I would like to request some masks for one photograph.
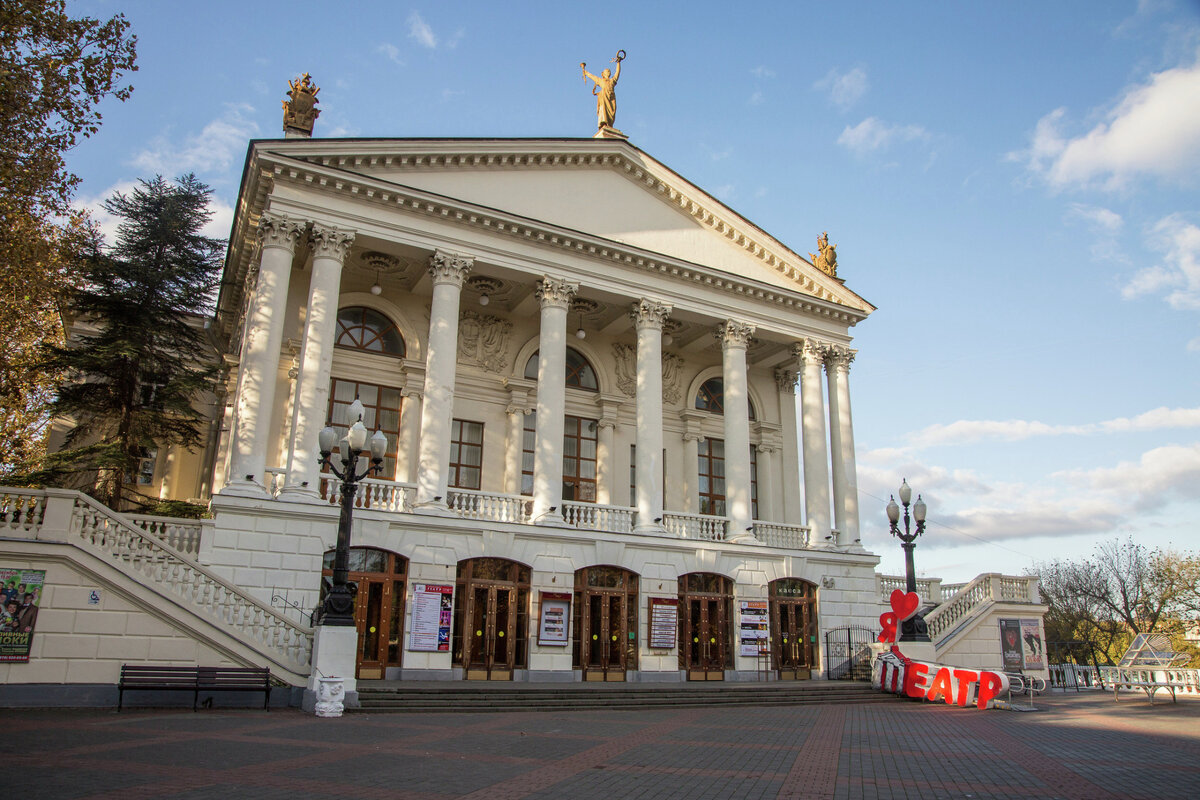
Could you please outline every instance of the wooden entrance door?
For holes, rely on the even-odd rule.
[[[366,680],[386,678],[387,667],[400,667],[401,663],[407,560],[401,556],[373,548],[350,548],[348,563],[348,580],[357,585],[354,616],[358,639],[356,658],[356,678]],[[332,580],[333,552],[325,554],[325,580]]]
[[[583,595],[586,606],[581,616],[581,640],[583,677],[585,681],[624,681],[627,665],[628,629],[627,597],[624,592],[614,593],[588,591]]]
[[[797,579],[780,579],[769,584],[769,602],[773,660],[780,680],[805,680],[810,678],[814,660],[814,645],[816,633],[816,588],[814,584]]]
[[[515,648],[513,644],[516,638],[515,588],[492,585],[471,585],[466,618],[470,621],[469,636],[465,642],[464,661],[467,680],[511,680],[514,667]]]
[[[689,654],[688,680],[723,680],[727,646],[725,610],[720,598],[712,597],[691,597],[688,602]]]

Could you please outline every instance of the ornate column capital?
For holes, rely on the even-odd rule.
[[[755,331],[755,326],[733,320],[727,320],[717,326],[713,334],[721,343],[724,350],[731,347],[747,348]]]
[[[773,372],[778,390],[782,393],[794,395],[798,378],[798,374],[795,370],[786,368],[778,368]]]
[[[349,252],[356,235],[354,231],[339,228],[318,223],[314,223],[310,235],[313,258],[330,258],[344,264],[345,259]]]
[[[450,284],[460,289],[465,278],[473,268],[474,258],[438,250],[429,259],[428,270],[433,280],[434,285]]]
[[[838,371],[848,372],[853,361],[856,355],[857,351],[842,345],[829,345],[826,350],[825,362],[827,371],[831,373]]]
[[[305,223],[291,220],[283,213],[264,212],[259,219],[256,235],[263,248],[271,247],[285,249],[293,253],[296,245],[305,231]]]
[[[792,349],[793,355],[801,361],[806,366],[813,363],[820,365],[824,362],[829,345],[812,338],[806,338],[793,344]]]
[[[638,330],[647,329],[661,330],[674,308],[669,304],[661,303],[644,298],[632,304],[631,316]]]
[[[571,302],[579,289],[580,284],[544,276],[536,290],[536,295],[543,307],[557,307],[568,309]]]

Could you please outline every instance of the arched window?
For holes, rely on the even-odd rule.
[[[598,384],[595,371],[585,357],[574,349],[567,347],[566,352],[566,386],[592,391],[598,391]],[[524,373],[525,379],[538,380],[538,360],[539,352],[535,351],[527,363]]]
[[[714,377],[704,382],[698,391],[695,400],[695,408],[717,414],[723,414],[724,404],[723,377]],[[756,414],[753,404],[748,399],[749,419],[756,420]]]
[[[335,344],[340,347],[363,350],[402,357],[406,355],[406,346],[396,325],[384,315],[374,310],[360,306],[340,309],[337,316],[338,332]]]

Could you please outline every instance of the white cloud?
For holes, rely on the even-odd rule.
[[[1070,435],[1094,435],[1200,427],[1200,408],[1174,408],[1159,407],[1130,418],[1123,417],[1094,423],[1071,425],[1052,425],[1036,421],[1015,420],[961,420],[946,424],[936,424],[907,435],[905,439],[917,448],[937,446],[959,446],[987,440],[998,441],[1020,441],[1038,437]]]
[[[414,11],[410,15],[408,19],[410,30],[409,37],[417,41],[420,45],[429,49],[436,49],[438,45],[438,40],[432,29],[423,19],[418,12]]]
[[[1079,203],[1071,203],[1065,215],[1066,221],[1079,223],[1087,227],[1094,237],[1090,250],[1093,259],[1123,262],[1128,260],[1122,252],[1116,237],[1123,227],[1124,223],[1122,216],[1106,208]]]
[[[885,150],[894,142],[927,141],[931,136],[923,127],[916,125],[895,125],[884,122],[874,117],[868,117],[854,127],[846,126],[836,142],[860,157],[875,152]]]
[[[774,78],[776,75],[775,71],[764,65],[759,65],[750,71],[756,78],[763,79]]]
[[[1127,299],[1167,291],[1166,302],[1173,308],[1179,310],[1200,310],[1200,227],[1188,221],[1180,214],[1172,214],[1162,219],[1151,229],[1148,239],[1149,247],[1164,253],[1164,263],[1138,270],[1123,288],[1122,293]]]
[[[1137,176],[1152,175],[1167,179],[1184,180],[1200,174],[1200,62],[1153,74],[1146,83],[1129,88],[1105,115],[1105,120],[1083,135],[1071,138],[1062,133],[1066,110],[1059,108],[1038,121],[1029,149],[1009,154],[1010,159],[1024,161],[1031,171],[1042,176],[1054,187],[1099,185],[1109,189],[1121,188]]]
[[[396,45],[389,43],[382,43],[376,47],[375,52],[382,54],[389,60],[400,66],[404,66],[405,62],[400,57],[400,51]]]
[[[200,133],[188,136],[182,145],[177,145],[162,136],[156,137],[149,147],[135,155],[131,164],[147,175],[161,174],[167,177],[175,177],[188,172],[207,173],[224,172],[243,158],[248,140],[258,133],[258,125],[246,115],[253,113],[253,108],[245,104],[227,105],[223,114],[206,125]]]
[[[128,194],[138,187],[137,181],[121,181],[109,187],[99,194],[78,197],[74,205],[78,208],[88,211],[92,219],[99,227],[108,245],[114,244],[121,220],[103,209],[103,202],[117,193]],[[210,199],[210,209],[213,213],[213,217],[201,231],[203,235],[215,238],[225,239],[229,237],[234,216],[233,206],[214,193]]]
[[[1056,473],[1052,478],[1061,477],[1093,491],[1114,494],[1133,509],[1143,512],[1157,509],[1176,499],[1195,500],[1196,486],[1200,484],[1200,442],[1190,445],[1170,445],[1146,451],[1137,462],[1121,462],[1115,466],[1083,471],[1079,470]]]
[[[765,100],[765,94],[760,90],[755,90],[748,99],[747,104],[753,106],[761,105]]]
[[[832,69],[821,79],[814,83],[814,88],[820,90],[829,92],[831,101],[844,111],[853,106],[869,90],[869,81],[866,73],[862,68],[856,67],[844,73],[840,73],[836,68]]]

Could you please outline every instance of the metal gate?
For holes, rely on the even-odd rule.
[[[826,675],[831,680],[847,680],[870,681],[870,644],[876,640],[876,631],[869,628],[858,626],[847,626],[828,631],[825,636],[825,649]]]

